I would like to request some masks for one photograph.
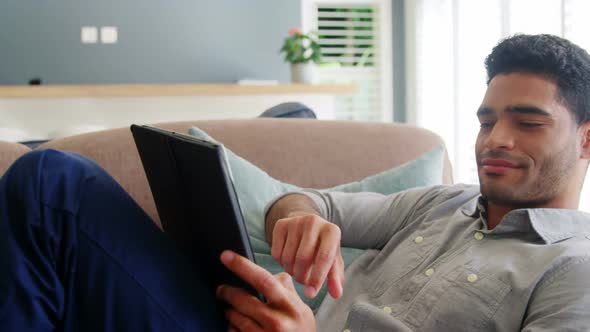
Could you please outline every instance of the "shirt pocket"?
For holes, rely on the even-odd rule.
[[[342,330],[344,331],[361,332],[379,332],[383,331],[400,332],[413,332],[410,328],[400,320],[384,312],[384,311],[373,305],[365,303],[356,303],[352,305],[346,324]]]
[[[382,261],[377,261],[373,264],[381,266],[371,293],[372,297],[378,297],[382,295],[389,289],[407,275],[416,269],[419,265],[423,263],[428,256],[437,245],[435,237],[424,237],[414,234],[393,250],[384,250],[380,253]],[[419,242],[415,238],[420,238]]]
[[[432,293],[438,293],[438,296],[429,298],[436,298],[426,316],[419,324],[423,330],[468,331],[484,331],[488,329],[493,329],[491,322],[499,306],[511,290],[510,286],[501,280],[491,275],[482,275],[480,271],[463,267],[458,267],[450,273],[442,277],[439,283],[435,283],[431,286],[439,288]]]

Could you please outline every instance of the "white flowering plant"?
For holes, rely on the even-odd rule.
[[[285,40],[280,52],[285,54],[285,61],[294,64],[304,64],[312,61],[318,64],[321,60],[320,46],[318,42],[317,37],[314,33],[303,34],[299,28],[291,28],[289,31],[289,35]]]

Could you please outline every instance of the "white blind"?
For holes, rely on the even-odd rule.
[[[392,91],[385,91],[391,88],[391,56],[383,51],[390,46],[391,38],[385,39],[383,33],[385,26],[391,26],[391,21],[383,26],[383,18],[391,18],[391,11],[385,13],[383,3],[387,1],[363,1],[359,3],[352,1],[337,2],[333,1],[313,1],[310,16],[314,18],[310,30],[317,31],[321,51],[323,64],[317,68],[316,77],[320,83],[355,83],[359,88],[359,93],[352,96],[340,96],[336,97],[335,119],[374,121],[391,120],[393,112],[391,99]]]

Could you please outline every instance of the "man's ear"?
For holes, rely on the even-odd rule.
[[[586,122],[582,124],[579,128],[579,132],[581,141],[581,145],[580,158],[585,159],[590,159],[590,121],[586,121]]]

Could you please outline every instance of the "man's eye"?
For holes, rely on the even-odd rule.
[[[493,122],[482,122],[481,121],[480,126],[482,129],[487,129],[493,127]]]
[[[539,127],[543,125],[542,123],[530,122],[520,122],[520,125],[527,128],[534,128]]]

